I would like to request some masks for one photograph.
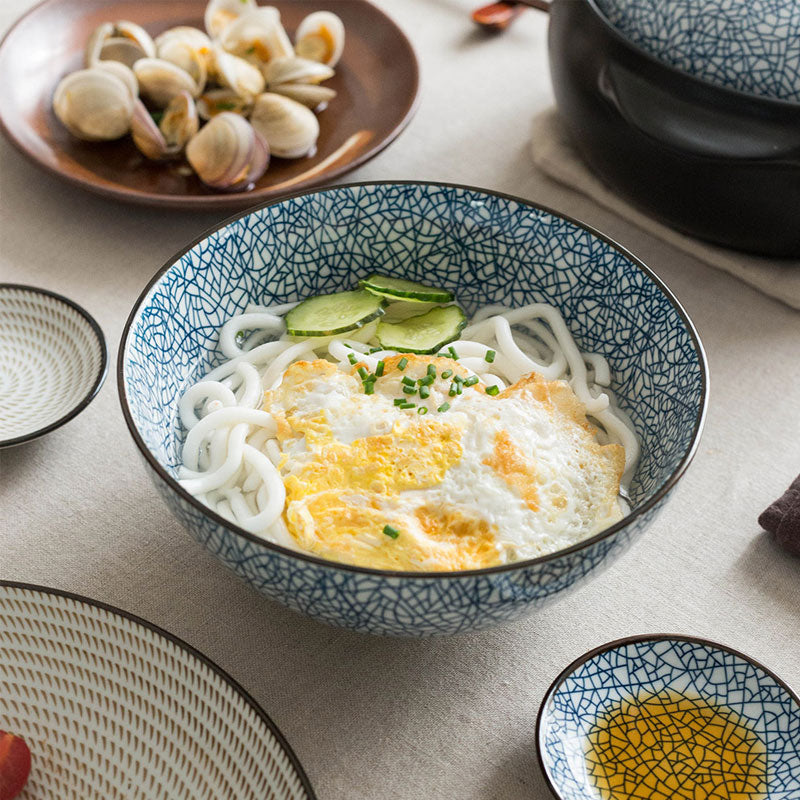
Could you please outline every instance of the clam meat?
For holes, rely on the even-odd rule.
[[[295,52],[299,56],[334,67],[340,60],[344,46],[345,33],[343,21],[334,13],[327,11],[318,11],[310,14],[298,26],[295,39]]]

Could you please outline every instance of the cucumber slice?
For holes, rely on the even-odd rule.
[[[288,334],[292,336],[311,337],[331,336],[357,329],[380,316],[384,313],[382,299],[363,290],[356,290],[312,297],[303,301],[285,315],[285,320]]]
[[[412,301],[443,303],[451,302],[454,298],[453,293],[446,290],[428,286],[424,284],[408,280],[392,278],[375,273],[360,281],[360,285],[368,291],[376,295]]]
[[[430,303],[422,301],[399,301],[397,302],[391,302],[385,309],[385,314],[380,321],[391,322],[401,322],[413,316],[418,316],[438,307],[438,303]]]
[[[386,349],[419,354],[436,353],[446,344],[457,339],[460,332],[466,325],[466,316],[461,308],[456,305],[436,308],[424,314],[412,317],[400,323],[379,322],[377,329],[377,338],[382,348]]]

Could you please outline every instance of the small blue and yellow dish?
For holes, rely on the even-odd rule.
[[[380,183],[343,186],[294,196],[235,218],[192,244],[157,273],[135,305],[123,334],[117,366],[123,416],[163,498],[192,534],[229,567],[269,597],[315,619],[363,632],[408,636],[458,633],[517,618],[576,586],[618,557],[651,523],[693,457],[702,429],[707,399],[707,368],[702,346],[687,315],[663,283],[642,263],[599,233],[523,200],[460,186],[418,183]],[[281,547],[249,533],[221,517],[186,492],[176,481],[182,436],[176,413],[178,399],[188,386],[225,358],[218,349],[217,330],[227,319],[253,303],[283,303],[349,288],[377,268],[387,275],[425,281],[454,291],[468,315],[489,302],[517,306],[542,300],[558,306],[578,344],[608,357],[615,375],[611,388],[633,421],[642,444],[642,457],[630,487],[631,512],[618,523],[579,544],[532,560],[461,572],[402,572],[347,565]]]
[[[794,800],[800,796],[800,698],[773,673],[746,655],[710,641],[677,635],[652,635],[621,639],[588,652],[567,667],[556,679],[543,699],[537,724],[538,757],[551,790],[559,800],[686,800],[724,798],[739,800]]]

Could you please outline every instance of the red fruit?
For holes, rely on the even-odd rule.
[[[21,792],[27,781],[31,766],[31,756],[29,748],[22,738],[5,732],[0,731],[0,800],[12,800]]]

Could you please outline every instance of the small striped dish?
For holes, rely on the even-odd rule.
[[[24,797],[28,800],[139,800],[314,800],[315,795],[298,761],[274,723],[229,676],[188,645],[143,620],[91,600],[45,588],[0,581],[0,728],[25,738],[32,753],[32,769]]]
[[[106,374],[107,354],[105,339],[97,323],[85,310],[66,298],[45,290],[16,284],[0,284],[0,448],[21,444],[48,433],[73,418],[89,404],[101,387]]]

